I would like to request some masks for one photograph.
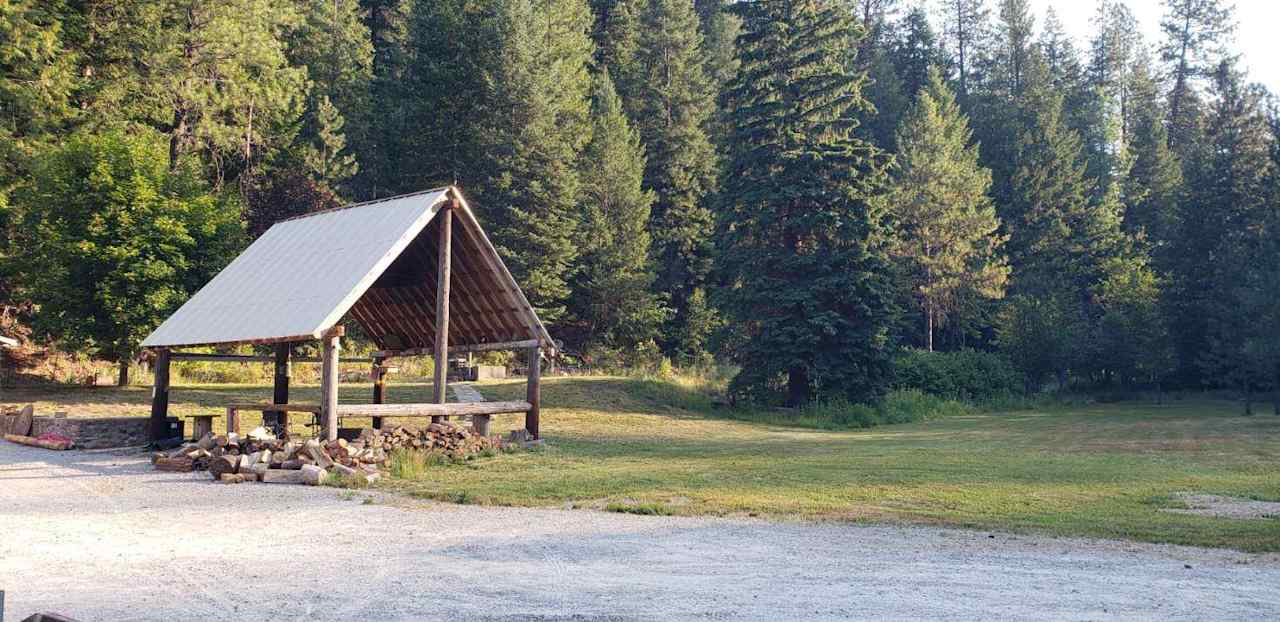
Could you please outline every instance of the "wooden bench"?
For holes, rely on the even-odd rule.
[[[488,436],[490,417],[497,414],[528,413],[532,408],[531,402],[522,401],[503,402],[479,402],[436,404],[361,404],[339,405],[335,413],[339,420],[348,417],[370,417],[377,418],[390,417],[407,418],[430,417],[471,416],[475,432]],[[239,412],[243,410],[286,413],[293,412],[321,413],[321,406],[313,404],[233,404],[227,406],[227,432],[240,433]],[[282,416],[282,424],[287,424],[287,419]]]

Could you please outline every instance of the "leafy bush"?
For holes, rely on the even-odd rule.
[[[921,350],[906,350],[895,357],[893,388],[898,389],[916,389],[934,396],[971,401],[984,401],[1022,393],[1026,385],[1023,375],[1005,358],[997,354],[972,350],[963,350],[955,352],[929,352]]]
[[[880,403],[877,409],[883,424],[906,423],[973,413],[975,409],[968,404],[926,393],[918,389],[903,389],[890,392]]]

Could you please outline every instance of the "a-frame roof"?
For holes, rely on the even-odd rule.
[[[488,239],[460,192],[452,186],[305,215],[276,223],[145,339],[141,346],[151,348],[249,343],[267,343],[318,339],[349,313],[382,350],[428,349],[434,346],[438,212],[453,207],[449,346],[463,346],[535,340],[547,348],[555,348],[552,339]]]

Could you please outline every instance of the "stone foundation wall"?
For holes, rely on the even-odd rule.
[[[39,436],[46,433],[53,433],[73,439],[77,448],[90,449],[125,447],[142,445],[148,442],[149,419],[144,417],[84,418],[49,417],[34,417],[31,436]],[[175,432],[180,433],[182,424],[177,418],[169,417],[171,426],[176,425]]]

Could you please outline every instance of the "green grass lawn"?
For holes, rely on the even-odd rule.
[[[429,498],[487,504],[588,507],[647,513],[737,515],[853,521],[905,522],[1226,547],[1250,551],[1280,551],[1280,519],[1234,520],[1161,512],[1161,507],[1176,507],[1175,493],[1211,493],[1280,502],[1280,418],[1269,414],[1243,417],[1237,404],[1215,401],[1179,401],[1166,404],[1125,403],[971,415],[854,431],[824,431],[737,420],[709,411],[681,408],[703,403],[676,390],[655,390],[652,383],[614,378],[550,378],[544,384],[543,434],[549,444],[544,450],[509,454],[430,469],[425,479],[387,483],[394,490]],[[40,413],[62,408],[74,414],[145,414],[147,389],[6,392],[5,401],[36,401]],[[268,387],[177,387],[172,395],[176,414],[209,411],[231,401],[266,399]],[[389,402],[422,401],[429,395],[429,385],[401,383],[390,387]],[[496,382],[480,387],[489,399],[518,399],[523,393],[523,382]],[[366,401],[368,386],[343,386],[342,401]],[[520,427],[520,417],[495,417],[495,432]],[[295,401],[316,400],[316,387],[302,387],[294,390]]]

